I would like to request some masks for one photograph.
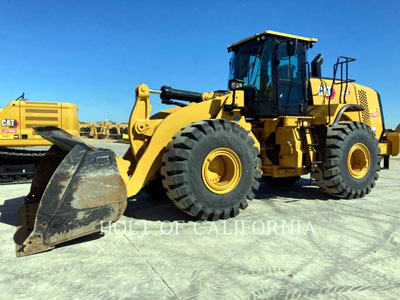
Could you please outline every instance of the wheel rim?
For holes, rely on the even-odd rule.
[[[370,166],[370,153],[368,149],[365,145],[361,143],[356,143],[358,144],[353,145],[348,153],[347,164],[350,175],[357,179],[361,179],[368,173]]]
[[[226,148],[217,148],[210,152],[205,159],[203,163],[202,171],[202,175],[203,181],[208,189],[213,192],[217,194],[223,194],[227,193],[231,191],[236,187],[240,180],[242,172],[242,169],[240,160],[236,153],[230,149]]]

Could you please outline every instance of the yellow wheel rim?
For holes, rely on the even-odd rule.
[[[348,154],[347,160],[347,164],[349,172],[354,178],[359,179],[363,178],[368,172],[370,167],[370,153],[368,149],[365,145],[361,143],[357,143],[352,146]]]
[[[236,153],[230,149],[226,148],[217,148],[210,152],[205,159],[203,163],[202,170],[202,175],[203,181],[209,190],[217,194],[223,194],[227,193],[231,191],[236,187],[240,180],[242,172],[242,169],[240,160]]]

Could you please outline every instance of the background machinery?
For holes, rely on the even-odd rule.
[[[80,132],[80,136],[88,138],[96,138],[97,134],[97,131],[96,131],[94,122],[87,123],[83,122],[80,122],[79,124]]]
[[[101,230],[101,224],[118,220],[127,205],[126,198],[137,194],[144,186],[153,185],[156,189],[161,183],[167,195],[179,209],[202,220],[215,220],[235,217],[254,197],[259,185],[259,178],[279,182],[280,178],[293,182],[300,176],[309,173],[321,190],[334,197],[351,199],[366,196],[375,185],[383,158],[385,167],[389,167],[389,155],[399,155],[400,130],[385,130],[381,101],[378,93],[372,89],[355,83],[348,78],[348,66],[354,59],[340,56],[334,67],[333,79],[321,76],[322,55],[318,55],[310,64],[306,59],[306,52],[318,40],[270,31],[266,31],[233,44],[227,48],[231,54],[229,90],[200,93],[178,90],[163,85],[160,91],[150,89],[143,83],[136,88],[136,102],[129,120],[129,133],[130,147],[122,159],[109,150],[97,149],[55,127],[34,128],[38,134],[54,143],[39,166],[29,194],[19,212],[19,226],[15,236],[17,257],[52,249],[56,244]],[[163,103],[173,105],[167,110],[151,115],[150,93],[160,94]]]
[[[41,137],[33,128],[37,126],[56,126],[64,129],[71,134],[75,136],[79,134],[77,110],[77,106],[69,103],[43,102],[39,102],[29,101],[22,96],[16,100],[11,102],[2,109],[0,109],[0,118],[1,122],[0,131],[0,183],[17,183],[30,181],[34,174],[35,168],[46,152],[42,150],[33,150],[24,147],[31,146],[50,146],[51,142]]]
[[[100,139],[106,139],[108,138],[108,134],[109,130],[107,121],[105,119],[100,123],[95,123],[95,126],[96,134],[95,138]]]
[[[122,123],[122,124],[110,121],[109,128],[109,139],[119,140],[123,139],[123,133],[126,128],[128,128],[128,124],[124,123],[126,124]]]
[[[97,123],[91,122],[90,123],[80,122],[79,127],[80,125],[80,136],[91,138],[100,139],[110,139],[119,140],[123,138],[123,132],[128,126],[128,124],[121,124],[111,121],[104,119],[101,123]]]
[[[124,127],[125,126],[118,123],[108,120],[103,120],[101,127],[101,133],[102,131],[104,137],[102,138],[109,139],[118,140],[122,139],[122,132]]]

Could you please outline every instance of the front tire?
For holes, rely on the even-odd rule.
[[[244,209],[248,206],[247,201],[254,198],[254,191],[259,188],[258,178],[262,177],[259,168],[261,161],[258,156],[259,152],[254,145],[254,141],[247,131],[238,125],[229,121],[212,119],[193,123],[177,133],[167,147],[166,152],[163,156],[163,166],[160,173],[165,177],[162,182],[168,196],[178,208],[191,215],[203,220],[212,220],[225,219],[239,215],[239,209]]]
[[[322,168],[317,169],[317,171],[313,176],[317,181],[317,185],[325,192],[338,198],[346,198],[348,199],[361,198],[370,192],[374,187],[379,176],[380,166],[380,160],[378,142],[369,126],[360,122],[340,122],[336,126],[328,128],[326,148],[326,159],[323,163]]]

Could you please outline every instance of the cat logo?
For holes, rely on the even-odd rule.
[[[14,128],[18,127],[19,124],[17,120],[13,119],[4,119],[2,120],[1,121],[1,126],[4,127]]]
[[[325,96],[331,99],[333,99],[334,98],[336,94],[335,89],[328,86],[319,86],[318,91],[318,95],[321,96]]]

